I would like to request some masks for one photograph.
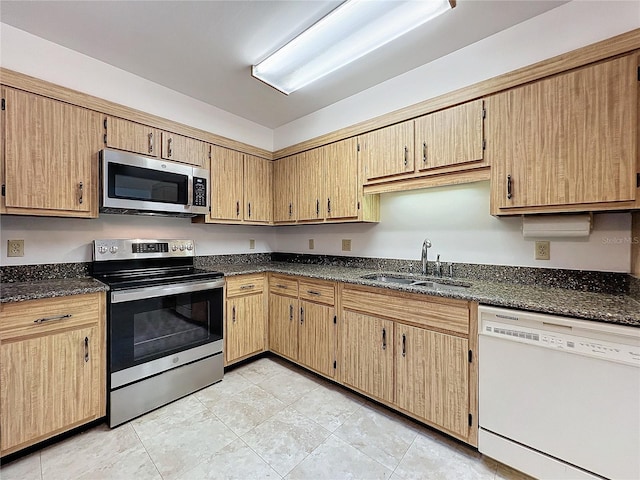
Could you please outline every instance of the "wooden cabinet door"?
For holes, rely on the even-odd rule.
[[[225,359],[227,364],[252,354],[263,351],[265,347],[265,321],[264,298],[262,293],[258,294],[235,297],[227,300],[226,304]]]
[[[340,357],[342,382],[378,399],[389,402],[393,402],[394,384],[394,360],[393,321],[351,311],[343,311],[340,351]]]
[[[269,349],[274,352],[298,362],[298,321],[299,315],[298,304],[298,300],[292,297],[274,294],[270,294],[269,299]]]
[[[269,223],[273,222],[273,193],[272,189],[273,167],[273,162],[262,158],[250,155],[244,155],[244,193],[245,207],[244,218],[246,222]]]
[[[323,148],[316,148],[306,152],[304,158],[298,165],[298,199],[297,203],[298,207],[298,221],[321,220],[325,218],[326,206],[325,191],[324,187],[326,172],[324,152]]]
[[[298,217],[298,207],[297,203],[298,189],[298,172],[299,166],[304,160],[305,153],[283,158],[274,162],[273,171],[274,193],[273,197],[274,213],[274,223],[282,223],[295,222]]]
[[[365,173],[365,180],[369,181],[414,172],[414,127],[413,120],[404,122],[367,133],[359,137],[360,153]]]
[[[572,71],[497,94],[486,98],[487,157],[491,164],[492,214],[514,207],[566,206],[604,202],[630,201],[635,199],[635,182],[637,154],[638,108],[637,55],[628,55]]]
[[[243,179],[244,175],[243,153],[217,146],[212,146],[212,155],[210,163],[211,193],[211,210],[210,219],[215,220],[226,220],[240,223],[244,217]]]
[[[468,340],[463,338],[396,323],[396,404],[403,409],[460,436],[464,437],[468,436],[469,394],[469,386]]]
[[[102,116],[95,112],[36,95],[6,88],[5,135],[5,202],[8,213],[18,213],[91,217],[97,217],[97,175],[98,153],[102,145]]]
[[[98,408],[105,403],[102,371],[104,365],[99,326],[85,327],[35,337],[29,336],[13,339],[3,339],[0,345],[0,382],[2,386],[0,402],[1,450],[3,454],[31,444],[99,417],[105,413]]]
[[[162,132],[162,144],[161,157],[165,159],[185,163],[200,167],[205,167],[209,162],[211,151],[211,145],[203,141],[180,135],[168,132]]]
[[[483,99],[477,100],[426,115],[415,120],[415,137],[416,169],[421,170],[427,170],[483,160]]]
[[[304,365],[326,376],[333,377],[335,372],[334,366],[336,345],[336,326],[334,322],[335,310],[333,306],[314,303],[308,301],[300,300],[299,346],[299,361]]]
[[[105,117],[104,121],[106,146],[110,148],[141,154],[147,156],[158,157],[160,150],[160,145],[161,141],[158,130],[152,127],[116,117]]]
[[[362,186],[358,166],[357,139],[351,138],[330,144],[321,148],[325,151],[326,165],[325,169],[326,185],[327,218],[335,219],[342,218],[357,218],[359,214],[359,202]]]

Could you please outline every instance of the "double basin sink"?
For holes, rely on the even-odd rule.
[[[429,288],[442,291],[464,291],[472,285],[467,284],[442,281],[422,280],[412,276],[407,276],[387,274],[369,274],[361,277],[363,279],[372,280],[384,283],[413,286],[420,287]]]

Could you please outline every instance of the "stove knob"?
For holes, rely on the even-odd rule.
[[[118,247],[116,246],[111,246],[109,250],[113,254],[117,253],[118,249]]]
[[[177,245],[173,244],[171,247],[171,250],[175,252],[175,250],[176,252],[178,248]]]
[[[179,249],[181,250],[179,251],[183,251],[185,250],[185,246],[184,244],[180,244]]]
[[[186,245],[186,249],[189,251],[193,250],[193,245],[190,243]]]
[[[107,253],[108,249],[106,246],[103,245],[98,247],[98,252],[101,254],[103,254]]]

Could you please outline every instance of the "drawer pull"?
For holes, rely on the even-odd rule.
[[[252,289],[256,286],[253,284],[249,284],[251,285],[244,285],[239,288],[242,290],[247,290]]]
[[[284,289],[288,289],[289,288],[285,285],[281,284],[279,284],[274,285],[278,288]]]
[[[34,320],[34,323],[39,324],[49,321],[60,320],[73,317],[72,316],[72,314],[63,314],[65,315],[60,315],[56,316],[48,317],[41,318]]]
[[[311,290],[307,290],[308,295],[321,296],[321,293],[316,291]]]
[[[88,337],[85,337],[84,341],[85,353],[84,359],[86,363],[87,362],[89,361],[89,341]]]

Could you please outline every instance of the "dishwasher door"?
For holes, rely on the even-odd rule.
[[[640,329],[533,313],[481,306],[479,310],[480,325],[479,352],[479,450],[486,455],[540,478],[595,478],[590,473],[613,479],[640,479]]]

